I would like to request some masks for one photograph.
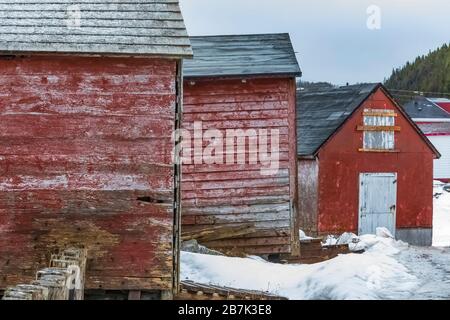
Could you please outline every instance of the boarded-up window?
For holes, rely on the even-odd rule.
[[[395,147],[395,133],[394,129],[395,125],[395,113],[391,110],[365,109],[364,114],[364,134],[363,141],[365,150],[393,150]]]

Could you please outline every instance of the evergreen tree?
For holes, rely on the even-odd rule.
[[[405,90],[428,92],[450,93],[450,46],[445,43],[442,47],[434,51],[430,51],[429,55],[417,57],[413,63],[407,62],[406,65],[401,68],[394,69],[390,77],[385,82],[386,87],[390,89]]]

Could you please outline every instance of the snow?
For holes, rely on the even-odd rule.
[[[434,210],[433,233],[433,245],[439,247],[446,247],[450,246],[450,193],[443,190],[444,184],[435,181],[434,194],[440,194],[438,198],[434,200]]]
[[[306,240],[315,239],[312,237],[310,237],[306,235],[306,234],[303,230],[299,230],[299,236],[300,240]]]
[[[373,236],[363,236],[360,240],[367,252],[363,254],[354,254],[342,255],[332,260],[312,265],[285,265],[270,263],[258,258],[238,258],[211,256],[182,252],[182,278],[204,283],[209,283],[238,288],[266,291],[293,299],[366,299],[389,298],[394,297],[392,288],[395,283],[395,291],[404,298],[402,293],[412,290],[418,286],[419,282],[418,278],[409,273],[408,269],[393,257],[408,246],[392,239]]]
[[[243,289],[266,291],[293,299],[434,299],[444,299],[450,297],[450,250],[435,248],[422,248],[412,247],[405,243],[388,237],[381,237],[374,235],[361,236],[359,245],[367,251],[362,254],[353,254],[341,255],[334,259],[313,265],[302,265],[298,264],[288,265],[270,263],[258,257],[238,258],[219,256],[214,256],[182,252],[181,267],[182,279]]]
[[[394,237],[390,231],[387,228],[383,227],[379,227],[381,228],[376,228],[376,235],[379,237],[390,238],[394,238]]]
[[[356,234],[350,233],[347,232],[338,237],[331,235],[327,236],[323,242],[323,245],[327,246],[340,245],[347,244],[351,245],[356,243],[360,241],[360,240]]]
[[[450,194],[443,189],[443,184],[436,184],[434,193],[442,193],[434,202],[434,247],[427,248],[411,246],[404,242],[395,240],[387,229],[379,228],[376,235],[366,235],[359,237],[351,233],[345,233],[338,237],[328,237],[324,243],[329,245],[346,244],[354,251],[365,249],[363,254],[353,253],[339,256],[331,260],[311,265],[292,264],[288,265],[270,263],[259,257],[238,258],[182,252],[181,267],[182,279],[244,289],[266,291],[293,299],[448,299],[450,295],[450,248],[441,248],[450,245]],[[307,235],[302,232],[300,237],[307,239]]]

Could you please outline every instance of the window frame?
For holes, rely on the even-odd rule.
[[[396,126],[397,113],[391,109],[364,109],[362,118],[363,126],[358,126],[357,130],[363,132],[362,142],[363,146],[359,151],[370,152],[399,152],[395,149],[396,145],[396,132],[400,131],[400,127]]]

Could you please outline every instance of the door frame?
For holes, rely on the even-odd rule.
[[[394,224],[392,234],[394,238],[396,237],[396,233],[398,201],[398,173],[396,172],[361,172],[359,173],[358,184],[358,195],[359,199],[358,210],[358,235],[361,235],[361,225],[362,203],[362,192],[361,194],[362,178],[365,176],[377,176],[384,177],[382,176],[389,177],[394,177],[396,182],[395,202],[394,219]]]

